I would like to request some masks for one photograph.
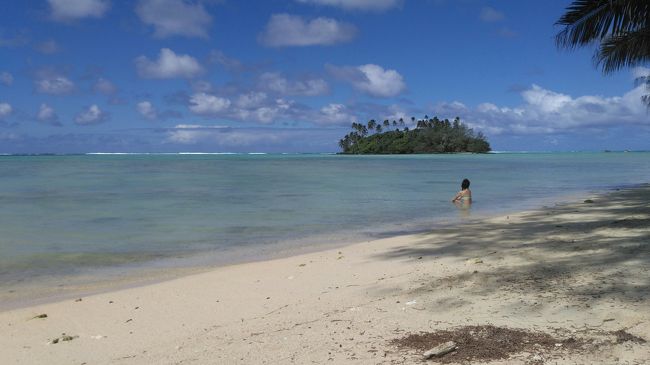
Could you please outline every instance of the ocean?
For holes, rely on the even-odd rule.
[[[100,154],[57,156],[0,156],[0,291],[15,293],[25,286],[53,285],[64,286],[72,278],[90,278],[134,275],[146,268],[170,269],[194,266],[208,267],[262,259],[394,235],[433,230],[438,226],[462,220],[535,208],[560,201],[583,198],[591,193],[638,185],[650,181],[650,152],[604,153],[510,153],[435,155],[356,156],[326,154]],[[461,212],[449,201],[459,189],[462,178],[470,178],[474,201],[470,212]]]

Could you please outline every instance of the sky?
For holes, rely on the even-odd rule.
[[[553,38],[562,28],[554,25],[571,1],[467,0],[29,0],[6,2],[0,15],[0,153],[170,152],[337,152],[339,139],[350,131],[350,123],[416,117],[461,118],[462,122],[486,135],[494,151],[547,151],[650,150],[650,113],[640,100],[647,91],[635,84],[634,78],[650,74],[649,64],[604,75],[593,62],[594,47],[570,51],[557,49]]]

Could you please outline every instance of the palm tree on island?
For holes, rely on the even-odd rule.
[[[352,123],[352,130],[338,142],[343,154],[402,154],[425,153],[452,153],[463,152],[484,153],[490,151],[490,146],[485,136],[480,132],[476,133],[464,124],[456,117],[452,123],[447,119],[441,120],[436,117],[430,118],[426,116],[419,120],[411,119],[416,128],[410,131],[401,118],[399,124],[405,126],[402,131],[397,128],[391,129],[391,122],[386,119],[381,125],[373,119],[368,122],[367,127],[360,123]],[[374,130],[374,134],[367,134],[368,130]],[[392,125],[396,127],[398,124],[396,120]]]

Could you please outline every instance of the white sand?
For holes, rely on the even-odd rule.
[[[650,341],[650,187],[592,197],[593,203],[578,202],[536,211],[463,224],[427,234],[397,237],[352,245],[345,248],[263,262],[231,266],[156,284],[84,297],[82,301],[72,300],[0,312],[0,364],[286,364],[335,363],[339,364],[418,363],[418,353],[399,351],[388,342],[405,334],[468,325],[488,324],[553,332],[561,328],[580,338],[593,338],[599,345],[585,353],[549,352],[519,354],[495,363],[528,364],[536,354],[547,363],[570,364],[615,363],[650,364],[650,344],[627,343],[611,344],[605,331],[623,330]],[[64,333],[76,337],[71,341],[47,344]],[[48,318],[31,319],[44,312]]]

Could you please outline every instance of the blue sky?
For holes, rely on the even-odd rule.
[[[554,37],[559,28],[553,25],[571,1],[393,0],[144,0],[31,0],[8,2],[0,15],[0,153],[158,152],[337,152],[337,142],[354,122],[428,116],[456,117],[488,136],[494,150],[557,150],[650,149],[650,115],[639,99],[645,91],[634,84],[634,77],[649,74],[645,66],[604,76],[592,63],[593,48],[567,52],[555,48]]]

